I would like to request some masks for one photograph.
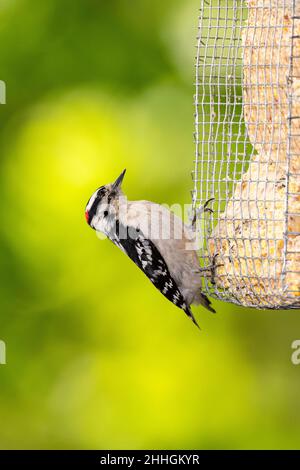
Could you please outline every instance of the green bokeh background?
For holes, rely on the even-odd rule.
[[[7,83],[7,104],[0,107],[0,212],[0,338],[7,344],[7,365],[0,365],[0,448],[298,448],[300,441],[300,367],[291,364],[291,342],[300,337],[300,312],[255,311],[215,302],[216,316],[200,309],[194,309],[203,330],[201,334],[184,315],[156,291],[134,264],[109,242],[99,240],[83,220],[85,203],[95,188],[113,180],[125,166],[128,170],[124,187],[130,199],[148,199],[169,204],[190,202],[191,172],[193,168],[193,125],[194,61],[198,0],[0,0],[0,79]]]

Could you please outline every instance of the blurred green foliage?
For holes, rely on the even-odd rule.
[[[190,202],[191,172],[193,165],[193,69],[198,0],[43,0],[0,0],[0,78],[7,83],[7,104],[0,107],[0,142],[1,160],[0,179],[1,213],[0,240],[0,338],[7,344],[7,365],[0,367],[0,448],[279,448],[300,447],[300,415],[299,404],[300,369],[290,362],[292,340],[300,337],[300,312],[259,312],[216,302],[217,316],[199,309],[197,316],[203,329],[201,334],[184,315],[159,294],[133,263],[108,241],[100,241],[83,220],[85,203],[95,188],[113,180],[125,166],[128,170],[124,187],[129,198],[143,198],[170,204]]]

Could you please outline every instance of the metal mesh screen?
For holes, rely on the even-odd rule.
[[[200,258],[202,267],[209,267],[215,259],[214,275],[203,270],[203,290],[209,295],[227,301],[258,308],[300,308],[300,78],[300,0],[201,0],[196,63],[195,128],[196,153],[195,157],[193,206],[197,213],[197,230],[200,240]],[[215,198],[209,205],[213,211],[198,210],[211,198]]]

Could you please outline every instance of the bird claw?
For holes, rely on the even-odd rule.
[[[215,285],[217,283],[215,282],[216,270],[219,266],[220,267],[224,266],[224,263],[216,264],[216,259],[219,255],[219,253],[215,253],[217,254],[214,254],[212,264],[212,268],[211,273],[212,271],[211,281],[212,285]]]
[[[212,214],[214,213],[213,209],[209,208],[208,205],[210,202],[214,201],[215,198],[209,198],[204,204],[204,205],[198,208],[194,208],[194,212],[191,226],[194,228],[196,223],[197,217],[197,215],[199,215],[203,213],[208,213]]]
[[[195,272],[199,273],[210,272],[211,274],[211,282],[214,286],[215,283],[216,268],[221,267],[225,265],[223,264],[216,264],[216,259],[219,255],[219,253],[216,253],[212,258],[212,262],[210,265],[203,267],[201,267]]]
[[[214,196],[213,198],[208,199],[205,203],[201,209],[205,212],[214,213],[213,209],[212,209],[208,207],[207,207],[209,203],[215,200]]]

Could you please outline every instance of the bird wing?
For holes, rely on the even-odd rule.
[[[170,273],[167,265],[156,246],[151,240],[146,238],[143,233],[139,228],[134,232],[133,228],[123,226],[119,221],[113,234],[109,237],[113,243],[123,250],[146,275],[155,287],[170,301],[183,310],[192,320],[198,327],[198,325],[191,311],[177,285]]]
[[[147,201],[128,201],[126,216],[121,221],[124,226],[130,226],[139,227],[143,233],[145,238],[151,241],[162,255],[165,262],[172,277],[184,298],[187,305],[194,303],[201,303],[200,291],[202,287],[202,280],[198,273],[200,266],[197,251],[197,239],[194,232],[188,227],[184,223],[180,218],[167,208],[161,205]]]

